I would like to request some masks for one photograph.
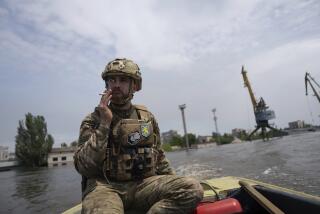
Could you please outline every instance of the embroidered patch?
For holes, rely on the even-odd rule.
[[[140,133],[138,132],[133,132],[132,134],[131,132],[128,136],[128,144],[133,145],[134,145],[138,144],[141,138]]]
[[[149,137],[150,133],[149,126],[148,124],[142,124],[141,126],[141,130],[142,136],[146,138]]]

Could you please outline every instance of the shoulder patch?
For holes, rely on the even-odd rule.
[[[151,114],[145,106],[141,105],[134,105],[134,107],[135,107],[138,114],[139,119],[146,121],[150,121],[151,119]]]
[[[138,110],[148,111],[147,107],[146,107],[142,105],[134,105],[134,107]]]

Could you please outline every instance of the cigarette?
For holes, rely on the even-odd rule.
[[[111,89],[108,89],[107,92],[103,92],[98,94],[102,96],[105,95],[110,91],[111,93]]]

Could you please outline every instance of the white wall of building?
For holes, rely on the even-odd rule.
[[[73,157],[74,153],[72,152],[67,152],[63,153],[49,153],[48,156],[48,166],[65,165],[63,164],[73,163]]]
[[[0,146],[0,161],[8,160],[9,158],[9,156],[8,147]]]

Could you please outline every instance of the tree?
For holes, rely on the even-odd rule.
[[[51,151],[54,140],[52,136],[47,133],[47,125],[43,116],[34,116],[30,113],[25,114],[25,121],[21,120],[19,121],[19,125],[17,129],[17,134],[15,138],[15,151],[17,159],[24,165],[33,167],[38,166],[42,166],[47,164],[47,160],[48,154]]]
[[[219,143],[217,144],[221,145],[224,144],[228,144],[232,142],[234,139],[235,138],[231,135],[225,133],[224,135],[219,137]]]
[[[183,140],[181,136],[179,135],[175,135],[177,136],[173,136],[171,140],[169,142],[170,145],[173,146],[177,146],[181,147],[183,146],[182,143],[183,145]]]
[[[67,148],[68,147],[67,143],[63,142],[62,144],[61,142],[61,148]]]
[[[188,133],[188,140],[190,148],[192,146],[190,145],[197,144],[196,135],[191,133]],[[183,141],[184,147],[186,147],[186,138],[184,134]]]
[[[162,148],[165,152],[169,152],[172,151],[172,148],[170,144],[168,143],[164,143],[166,144],[162,144]]]
[[[76,140],[74,142],[73,140],[70,144],[71,147],[77,147],[78,143]]]
[[[248,134],[245,130],[243,130],[241,131],[240,132],[238,137],[240,137],[238,138],[244,141],[248,139]]]

